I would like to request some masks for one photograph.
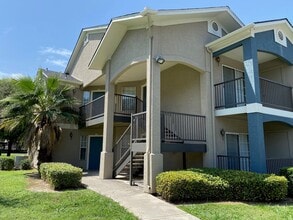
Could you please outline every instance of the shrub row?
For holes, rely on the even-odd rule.
[[[287,178],[288,182],[288,195],[291,197],[293,197],[293,167],[284,167],[286,168],[282,168],[280,171],[280,175],[285,176]]]
[[[66,163],[41,163],[39,171],[42,179],[50,184],[54,189],[58,190],[70,188],[77,188],[81,186],[82,170],[83,169],[78,168]]]
[[[0,157],[0,170],[12,170],[14,167],[14,159],[9,157]]]
[[[168,201],[175,202],[202,200],[225,200],[248,201],[278,201],[284,199],[287,194],[287,181],[285,177],[263,174],[258,174],[250,172],[230,170],[223,170],[217,169],[205,168],[203,169],[192,169],[185,171],[171,171],[162,173],[157,176],[157,193]]]

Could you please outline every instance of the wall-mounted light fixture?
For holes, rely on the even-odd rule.
[[[223,137],[225,134],[225,130],[223,128],[220,130],[220,133]]]
[[[220,60],[220,57],[219,56],[215,58],[216,62],[218,62],[219,64]]]
[[[71,131],[69,134],[70,139],[72,140],[73,136],[73,133]]]
[[[160,64],[162,64],[166,61],[165,60],[162,56],[158,55],[155,59],[156,62]]]

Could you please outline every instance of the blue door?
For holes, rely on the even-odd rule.
[[[90,146],[89,157],[89,161],[88,170],[99,170],[100,160],[100,156],[102,149],[102,141],[103,141],[102,137],[90,137]]]

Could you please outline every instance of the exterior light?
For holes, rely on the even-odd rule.
[[[165,61],[165,59],[159,55],[155,58],[155,61],[159,64],[163,64]]]

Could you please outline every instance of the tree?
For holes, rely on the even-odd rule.
[[[0,129],[0,140],[8,140],[8,145],[7,156],[10,156],[12,148],[12,145],[17,142],[19,135],[21,131],[16,130],[13,132],[8,132],[3,129]],[[12,79],[8,78],[5,78],[0,80],[0,100],[14,93],[16,89]],[[1,119],[1,107],[0,109],[0,121]],[[0,153],[1,155],[1,151]]]
[[[24,143],[27,145],[29,157],[33,162],[33,166],[35,167],[43,162],[48,162],[52,160],[52,149],[60,139],[62,131],[57,122],[77,122],[78,118],[78,112],[74,109],[77,103],[76,99],[70,95],[71,86],[60,84],[59,78],[46,78],[42,75],[42,71],[40,69],[35,79],[33,79],[26,77],[15,80],[16,92],[10,96],[0,101],[4,106],[2,114],[4,118],[0,127],[5,129],[10,132],[23,129],[22,135]]]

